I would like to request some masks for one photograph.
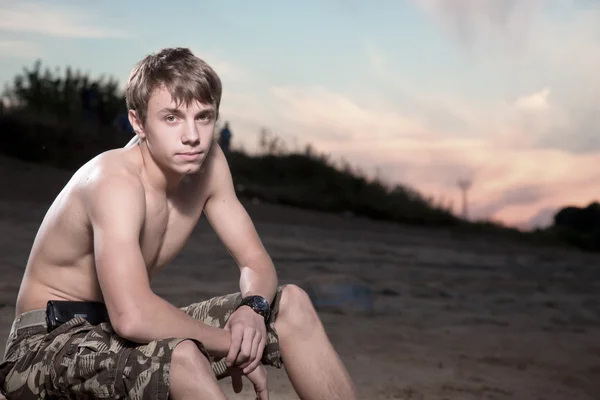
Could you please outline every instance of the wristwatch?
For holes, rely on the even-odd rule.
[[[248,306],[255,312],[260,315],[265,319],[266,324],[268,320],[270,315],[270,306],[268,302],[264,297],[256,295],[252,295],[243,298],[240,303],[236,308],[237,309],[243,306]]]

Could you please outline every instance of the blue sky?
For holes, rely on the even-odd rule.
[[[290,146],[311,143],[337,160],[343,157],[372,175],[377,168],[386,181],[405,183],[431,197],[460,206],[456,180],[463,177],[474,180],[470,194],[472,218],[491,218],[522,226],[548,222],[555,209],[567,204],[584,205],[599,198],[600,122],[600,2],[589,0],[394,0],[365,2],[356,0],[252,2],[224,0],[218,2],[178,1],[153,3],[138,1],[101,1],[85,7],[77,1],[5,1],[0,4],[0,81],[6,82],[39,57],[49,67],[69,65],[95,75],[108,74],[124,83],[133,65],[142,57],[163,47],[186,46],[213,65],[224,81],[222,116],[231,122],[235,143],[254,151],[261,126],[282,136]]]

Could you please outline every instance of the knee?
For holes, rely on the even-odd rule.
[[[208,359],[193,341],[189,340],[185,340],[178,344],[173,351],[171,365],[176,367],[177,371],[182,371],[191,375],[197,376],[198,373],[208,373],[212,374],[212,368]]]
[[[301,334],[319,326],[320,321],[317,313],[308,294],[301,288],[295,285],[287,285],[283,290],[280,300],[279,309],[279,313],[277,317],[276,324],[279,332],[283,326],[284,331],[291,332],[295,334]]]

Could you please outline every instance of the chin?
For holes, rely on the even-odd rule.
[[[200,163],[190,164],[184,166],[183,170],[183,174],[194,174],[199,172],[201,168],[202,164],[201,161]]]
[[[183,174],[186,175],[192,175],[197,174],[200,170],[200,168],[191,168],[189,169],[184,171]]]

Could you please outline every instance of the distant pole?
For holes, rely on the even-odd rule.
[[[472,185],[472,181],[469,179],[461,179],[459,180],[458,180],[457,184],[462,193],[463,219],[467,220],[468,214],[468,191]]]

